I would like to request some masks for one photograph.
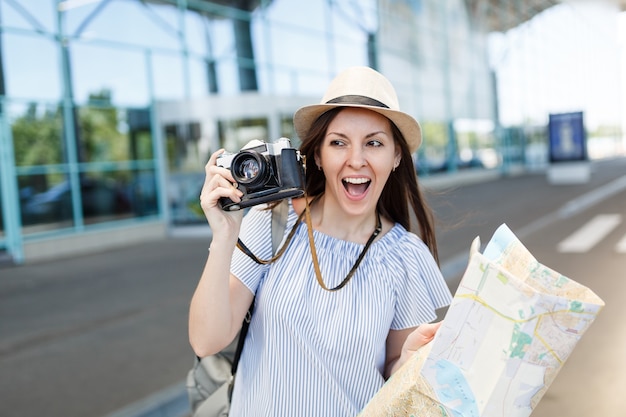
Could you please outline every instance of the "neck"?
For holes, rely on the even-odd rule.
[[[311,207],[312,221],[314,229],[328,235],[342,240],[365,244],[368,240],[377,226],[377,214],[375,210],[365,213],[357,215],[351,215],[344,212],[337,204],[331,204],[324,196]]]

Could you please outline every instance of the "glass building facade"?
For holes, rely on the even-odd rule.
[[[205,1],[197,0],[0,0],[0,256],[18,263],[54,256],[76,254],[98,247],[164,236],[172,226],[206,223],[197,202],[208,155],[222,147],[234,152],[251,139],[273,140],[284,135],[298,145],[290,119],[297,107],[318,101],[331,78],[341,69],[353,65],[368,65],[384,73],[396,87],[402,108],[422,122],[425,143],[414,157],[420,176],[472,167],[501,169],[504,163],[524,162],[520,146],[527,137],[511,128],[504,143],[498,132],[497,82],[489,57],[489,26],[467,0],[310,0]]]

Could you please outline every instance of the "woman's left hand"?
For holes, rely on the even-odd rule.
[[[437,331],[441,327],[441,322],[436,323],[422,324],[413,330],[407,329],[396,331],[391,330],[387,343],[387,354],[388,356],[384,375],[386,379],[398,369],[412,356],[420,349],[433,340]]]
[[[403,346],[401,356],[405,356],[407,359],[422,347],[433,340],[437,331],[440,328],[442,321],[435,323],[423,324],[419,326],[412,332],[408,336]]]

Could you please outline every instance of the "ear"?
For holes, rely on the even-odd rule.
[[[395,153],[394,165],[394,169],[398,167],[401,161],[402,157],[400,146],[399,148],[397,145]]]
[[[315,158],[315,163],[319,170],[320,168],[321,170],[321,158],[320,158],[318,153],[315,153],[314,160]]]

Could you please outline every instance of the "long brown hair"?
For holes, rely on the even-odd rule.
[[[417,177],[412,157],[409,151],[407,143],[399,130],[392,121],[388,119],[396,145],[401,149],[401,160],[399,166],[392,172],[387,181],[377,204],[378,211],[387,218],[402,225],[406,229],[415,233],[412,220],[416,220],[419,231],[419,235],[428,247],[436,261],[439,262],[434,223],[434,216],[423,195],[418,184]],[[323,194],[325,190],[325,174],[315,166],[315,157],[319,152],[327,130],[332,121],[343,108],[337,107],[322,114],[311,126],[300,147],[300,153],[305,156],[306,170],[305,190],[308,196],[313,197]]]

